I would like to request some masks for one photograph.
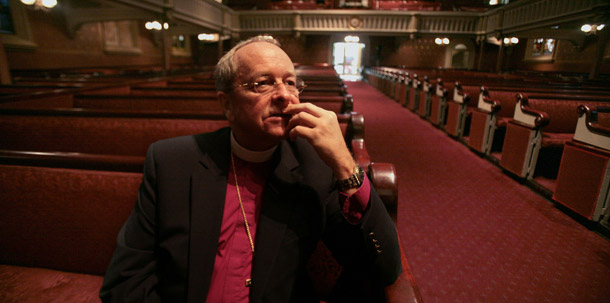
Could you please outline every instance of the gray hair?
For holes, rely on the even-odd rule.
[[[214,75],[216,91],[220,91],[227,92],[231,90],[233,82],[237,73],[238,66],[234,63],[233,57],[236,51],[249,44],[257,42],[266,42],[271,43],[281,48],[280,42],[270,36],[264,35],[259,35],[240,42],[227,52],[218,62],[215,68]]]

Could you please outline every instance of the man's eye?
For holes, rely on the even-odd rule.
[[[265,79],[257,82],[256,85],[258,87],[262,87],[273,86],[273,81],[269,79]]]
[[[285,83],[287,86],[296,87],[296,81],[294,80],[286,80]]]

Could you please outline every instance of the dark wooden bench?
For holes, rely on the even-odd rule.
[[[554,191],[562,151],[565,143],[573,139],[578,119],[578,106],[583,105],[598,107],[608,106],[610,101],[609,97],[558,95],[529,95],[519,94],[516,98],[515,113],[513,119],[508,122],[500,162],[502,168],[518,177],[535,181],[549,190]]]
[[[229,124],[222,115],[175,115],[171,116],[157,115],[125,114],[118,116],[111,112],[97,111],[86,112],[78,109],[34,110],[10,110],[6,109],[0,111],[0,128],[3,135],[0,139],[0,148],[18,150],[76,152],[98,154],[112,154],[144,156],[149,145],[154,142],[161,139],[204,132],[213,131]]]
[[[58,152],[75,152],[95,154],[144,156],[149,145],[158,140],[173,137],[211,131],[229,125],[221,113],[202,113],[191,111],[121,110],[110,109],[55,108],[57,109],[0,109],[0,131],[7,135],[0,137],[0,149]],[[337,114],[341,128],[346,140],[359,164],[366,168],[371,162],[363,142],[355,144],[351,140],[364,140],[364,119],[361,114]]]
[[[106,167],[107,159],[100,159],[90,155],[43,153],[20,154],[16,157],[16,153],[0,151],[0,189],[3,193],[0,216],[0,284],[4,300],[27,302],[34,301],[99,302],[98,295],[106,268],[114,250],[116,235],[130,213],[137,198],[137,192],[142,176],[141,172],[116,170],[114,166]],[[318,293],[324,299],[341,273],[341,269],[324,245],[320,244],[307,267]],[[387,302],[421,302],[421,297],[412,275],[405,254],[401,251],[404,272],[396,283],[386,288]],[[125,163],[137,162],[129,166],[136,167],[144,159],[128,158],[121,161]],[[394,172],[380,172],[372,165],[368,174],[390,174]]]
[[[444,128],[447,115],[447,103],[448,91],[444,84],[443,80],[440,78],[438,78],[435,84],[429,88],[428,96],[430,96],[428,120],[435,126],[440,128]]]
[[[580,105],[577,111],[579,116],[575,131],[573,140],[566,142],[563,152],[559,169],[556,188],[553,194],[553,200],[567,207],[588,220],[601,223],[608,227],[610,211],[608,195],[610,190],[610,177],[607,173],[610,168],[610,107],[596,107],[585,105]]]
[[[569,95],[577,97],[580,96],[591,96],[595,98],[607,96],[610,97],[610,93],[603,92],[596,90],[588,90],[579,88],[566,90],[564,86],[556,87],[551,86],[542,88],[540,87],[529,88],[525,87],[485,86],[481,86],[476,103],[476,107],[471,110],[471,121],[469,127],[469,135],[466,139],[469,146],[478,152],[498,158],[503,147],[503,138],[508,122],[513,118],[515,111],[518,93],[531,94],[535,94],[539,96],[554,96]],[[471,86],[465,88],[472,93],[477,87]]]

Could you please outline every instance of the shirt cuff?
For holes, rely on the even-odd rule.
[[[371,188],[370,183],[366,174],[365,173],[363,182],[356,192],[349,196],[343,192],[339,191],[339,201],[344,217],[352,224],[356,224],[360,223],[366,212],[370,198]]]

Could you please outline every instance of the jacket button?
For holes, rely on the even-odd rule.
[[[375,236],[375,233],[374,232],[370,232],[369,235],[371,238]]]
[[[382,252],[382,250],[378,249],[376,250],[377,254],[381,254]]]

